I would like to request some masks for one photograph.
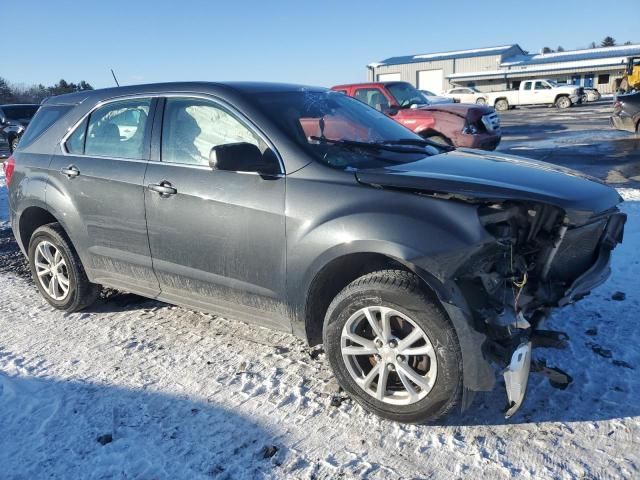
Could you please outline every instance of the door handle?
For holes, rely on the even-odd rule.
[[[167,197],[171,195],[175,195],[177,193],[177,189],[173,187],[171,183],[167,181],[163,181],[158,184],[149,184],[148,187],[151,190],[159,193],[161,197]]]
[[[69,178],[78,177],[76,176],[80,175],[80,170],[74,165],[69,165],[68,167],[64,168],[61,169],[61,173],[63,174]]]

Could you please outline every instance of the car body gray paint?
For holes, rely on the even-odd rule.
[[[420,275],[443,302],[460,336],[466,336],[465,330],[476,332],[464,301],[451,277],[465,260],[494,240],[480,224],[475,206],[468,203],[416,195],[429,180],[423,169],[415,174],[402,174],[402,169],[359,173],[359,182],[353,172],[333,169],[312,159],[253,104],[245,93],[273,89],[298,89],[303,87],[239,84],[184,83],[126,87],[53,98],[48,104],[82,102],[42,135],[17,153],[15,177],[11,184],[12,226],[17,234],[21,212],[30,205],[44,205],[63,225],[79,253],[90,280],[195,308],[233,315],[303,334],[308,292],[313,280],[325,265],[352,253],[378,253],[395,259]],[[186,252],[177,240],[190,225],[196,225],[217,214],[213,206],[196,211],[184,211],[173,227],[170,219],[158,214],[156,231],[153,226],[149,235],[161,237],[165,228],[174,229],[168,258],[162,260],[174,264],[167,286],[179,278],[175,291],[168,288],[158,294],[140,284],[136,270],[116,263],[106,263],[101,270],[112,270],[110,275],[102,276],[89,260],[88,252],[97,251],[96,238],[88,234],[90,228],[112,228],[133,240],[133,254],[145,256],[146,250],[138,248],[144,231],[139,208],[135,207],[135,219],[114,219],[114,215],[127,216],[127,204],[143,201],[143,189],[148,211],[156,201],[160,212],[162,202],[140,185],[140,165],[132,166],[125,161],[114,160],[113,168],[123,170],[114,175],[111,186],[104,185],[97,193],[102,197],[91,211],[77,202],[95,202],[90,192],[73,192],[67,188],[74,180],[61,179],[54,170],[47,171],[51,149],[84,115],[102,101],[135,95],[160,97],[174,93],[188,93],[208,96],[230,104],[248,118],[273,144],[285,163],[286,178],[271,180],[254,178],[256,184],[272,185],[281,191],[266,205],[260,206],[264,189],[249,190],[246,175],[226,171],[228,182],[217,187],[222,202],[234,202],[244,212],[240,217],[247,227],[234,231],[234,235],[261,235],[261,230],[251,232],[250,225],[266,227],[266,251],[276,255],[275,262],[263,256],[259,275],[250,272],[263,252],[257,250],[259,244],[243,237],[242,245],[232,246],[230,236],[212,244],[232,247],[218,266],[213,262],[198,268],[199,242],[190,243]],[[474,390],[490,389],[494,382],[487,378],[488,362],[482,355],[480,342],[462,338],[465,387]],[[117,211],[98,215],[99,207],[107,209],[114,200],[107,200],[109,189],[121,182],[126,184],[129,170],[135,178],[133,191],[120,190]],[[474,196],[470,182],[451,178],[439,189]],[[509,198],[529,197],[528,177],[511,180]],[[199,171],[198,188],[185,191],[189,195],[204,195],[207,177],[215,186],[216,171]],[[57,148],[54,161],[55,167],[73,162]],[[145,184],[164,176],[153,168],[144,179]],[[618,197],[603,189],[602,194],[613,207]],[[441,164],[446,154],[423,160],[426,169],[432,159]],[[577,190],[591,181],[581,178],[573,183]],[[236,209],[227,204],[222,215],[231,215]],[[154,138],[150,151],[157,152],[159,139]],[[472,379],[467,372],[475,370],[485,372]],[[48,175],[49,184],[45,201],[44,179]],[[475,155],[452,152],[449,157]],[[241,202],[230,195],[233,191],[242,196]],[[215,230],[207,227],[203,232],[210,236]],[[483,182],[471,182],[481,191]],[[258,298],[251,303],[246,299],[253,294]],[[89,222],[85,215],[88,210],[93,216]],[[484,172],[485,180],[491,178],[491,172]],[[385,184],[394,188],[373,188]],[[185,294],[191,288],[197,291]]]

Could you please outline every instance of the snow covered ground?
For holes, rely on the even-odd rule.
[[[630,189],[622,192],[630,201],[622,206],[629,216],[624,243],[615,253],[612,278],[585,300],[555,313],[549,327],[567,331],[572,339],[568,350],[537,350],[536,356],[571,373],[575,381],[565,390],[554,389],[541,377],[532,376],[528,398],[521,411],[508,422],[500,414],[505,402],[502,389],[476,398],[470,410],[432,426],[406,426],[384,421],[362,410],[336,390],[325,357],[289,335],[124,294],[112,294],[85,312],[69,315],[55,311],[37,294],[7,228],[0,228],[0,479],[68,478],[215,478],[241,479],[278,478],[313,479],[335,478],[406,479],[429,478],[640,478],[640,330],[638,326],[640,258],[640,194]],[[0,205],[6,205],[6,188],[1,184]],[[619,290],[627,295],[621,302],[611,298]]]

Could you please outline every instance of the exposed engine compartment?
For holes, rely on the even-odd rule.
[[[599,254],[605,231],[613,219],[617,219],[621,215],[614,209],[592,218],[582,226],[571,225],[569,219],[560,208],[547,205],[510,202],[502,202],[479,206],[478,211],[481,224],[496,240],[495,244],[480,252],[457,273],[458,283],[473,310],[484,323],[498,327],[507,327],[525,319],[530,322],[534,321],[550,307],[558,306],[573,283],[595,263]],[[615,238],[609,250],[621,239]]]

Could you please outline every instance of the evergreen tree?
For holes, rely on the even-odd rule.
[[[607,36],[602,40],[601,45],[603,47],[608,47],[615,46],[616,44],[616,42],[614,38],[610,36]]]
[[[564,52],[565,50],[562,46],[558,46],[556,50],[558,52]]]
[[[553,53],[553,50],[546,46],[544,48],[543,46],[542,53],[544,54]]]
[[[4,78],[0,77],[0,103],[10,103],[14,100],[14,96],[11,88],[8,84]]]

